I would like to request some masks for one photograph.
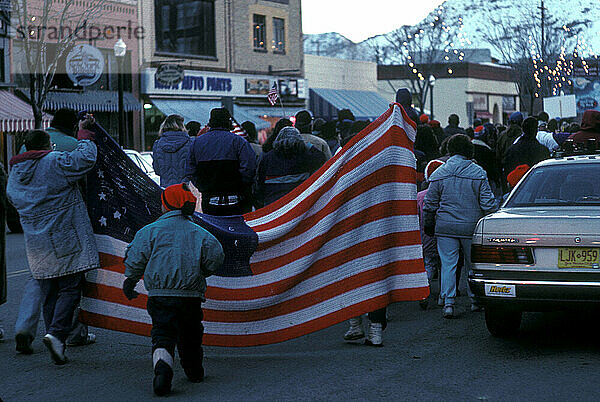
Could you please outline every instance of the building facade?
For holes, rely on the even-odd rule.
[[[304,64],[301,23],[300,0],[143,0],[140,12],[141,24],[149,30],[142,41],[140,62],[142,78],[141,90],[144,102],[145,148],[149,149],[157,137],[160,124],[166,115],[174,113],[180,114],[188,121],[194,120],[206,125],[211,109],[222,105],[228,108],[239,123],[248,120],[253,121],[259,130],[270,128],[276,119],[291,115],[305,107],[306,91],[304,79]],[[270,106],[266,96],[275,83],[281,99],[275,106]]]
[[[432,73],[435,78],[435,83],[433,89],[433,111],[427,109],[428,114],[433,112],[433,117],[445,125],[450,114],[458,114],[462,126],[472,125],[474,118],[480,118],[485,122],[506,123],[510,114],[515,111],[519,110],[518,88],[510,68],[490,63],[466,63],[443,64],[434,65]],[[411,88],[408,78],[409,71],[403,66],[378,66],[378,83],[379,93],[386,99],[394,102],[396,90],[403,87]],[[430,99],[428,94],[427,107],[430,103]]]

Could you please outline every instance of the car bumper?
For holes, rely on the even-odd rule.
[[[485,306],[498,306],[525,311],[541,311],[574,308],[585,306],[600,307],[600,274],[579,274],[575,275],[560,273],[514,273],[503,271],[489,271],[473,271],[469,277],[469,284],[474,294],[475,301]]]

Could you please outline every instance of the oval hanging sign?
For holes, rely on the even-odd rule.
[[[97,48],[87,44],[78,44],[72,49],[67,56],[66,61],[66,70],[67,74],[74,84],[80,86],[88,86],[94,84],[102,75],[104,67],[104,58],[102,54]]]
[[[169,64],[161,64],[158,68],[155,74],[156,79],[161,85],[168,86],[175,86],[179,84],[183,80],[184,76],[184,71],[183,67],[179,65]]]

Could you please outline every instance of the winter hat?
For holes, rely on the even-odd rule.
[[[476,127],[475,126],[474,133],[474,138],[478,138],[482,137],[485,133],[485,129],[483,125],[481,125]]]
[[[425,114],[422,114],[419,118],[420,122],[423,124],[427,124],[429,121],[429,116]]]
[[[439,121],[435,120],[429,120],[428,124],[433,128],[437,127],[441,127],[441,123]]]
[[[169,186],[161,192],[161,201],[164,208],[168,211],[181,210],[184,215],[190,215],[194,212],[196,204],[196,198],[185,183],[182,183]]]
[[[231,122],[230,118],[231,116],[229,112],[226,108],[213,108],[210,113],[210,119],[208,125],[212,128],[222,128],[231,129]]]
[[[302,110],[295,114],[296,121],[295,122],[296,127],[297,126],[304,126],[309,125],[312,121],[312,116],[309,111],[305,110]]]
[[[521,125],[523,122],[523,116],[521,112],[516,111],[511,114],[509,118],[509,123],[514,124]]]
[[[513,171],[509,173],[507,177],[507,181],[512,188],[514,188],[520,180],[527,172],[530,168],[530,166],[526,164],[524,164],[516,167]]]
[[[429,162],[426,167],[424,173],[425,180],[428,181],[431,176],[435,170],[444,164],[446,162],[436,159],[434,159]]]
[[[274,142],[273,145],[274,148],[290,148],[295,144],[300,142],[304,143],[299,131],[297,128],[293,127],[286,126],[281,129]]]
[[[70,136],[74,136],[74,130],[79,121],[78,114],[74,109],[66,108],[62,108],[57,110],[51,122],[50,126],[55,128],[69,135]]]

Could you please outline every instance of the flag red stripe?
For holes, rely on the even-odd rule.
[[[332,228],[330,232],[322,234],[312,238],[308,241],[290,252],[280,255],[278,254],[269,259],[252,263],[251,268],[253,274],[263,274],[277,269],[307,255],[318,253],[324,244],[338,236],[351,231],[371,221],[375,221],[377,216],[385,216],[387,203],[383,203],[368,209],[375,215],[367,215],[367,210],[360,211],[348,218],[338,223]],[[416,244],[421,242],[420,237],[416,237],[410,236],[411,244]],[[411,231],[405,231],[405,233],[411,233]]]
[[[140,293],[138,297],[132,300],[128,300],[125,296],[121,288],[119,288],[103,284],[92,283],[86,282],[83,288],[83,296],[86,297],[120,304],[143,309],[146,309],[146,305],[148,296]]]
[[[277,217],[264,224],[253,226],[254,231],[259,232],[274,227],[276,227],[287,221],[294,219],[305,213],[319,198],[333,187],[341,177],[364,163],[369,159],[378,154],[391,145],[398,145],[406,148],[410,141],[405,135],[401,136],[400,144],[390,144],[387,136],[383,136],[358,155],[346,163],[326,182],[321,185],[318,190],[307,196],[293,208]],[[262,216],[267,215],[283,207],[292,201],[322,175],[315,173],[308,179],[289,193],[273,203],[257,211],[244,215],[244,217],[247,222]],[[396,181],[408,183],[416,183],[416,170],[411,167],[390,165],[403,172],[396,177]],[[263,212],[259,215],[253,215],[257,212]],[[411,172],[409,175],[405,171]]]
[[[397,232],[374,238],[364,241],[326,257],[314,261],[301,275],[297,275],[264,285],[245,288],[237,288],[231,289],[213,286],[207,287],[206,297],[215,300],[250,300],[279,294],[291,288],[296,284],[348,262],[380,251],[402,245],[420,244],[420,231],[412,231],[410,232]]]
[[[385,307],[391,303],[398,301],[415,300],[420,300],[424,298],[428,295],[428,287],[416,288],[394,290],[385,295],[379,296],[336,311],[310,321],[283,329],[275,331],[258,334],[228,335],[205,333],[203,340],[203,345],[217,346],[238,347],[255,346],[276,343],[299,337],[331,326],[364,313],[366,311],[373,311]]]
[[[389,131],[402,134],[404,135],[383,135],[367,148],[356,155],[340,168],[340,171],[332,178],[339,178],[343,172],[348,172],[365,161],[370,157],[378,153],[387,146],[394,145],[401,145],[413,151],[413,142],[405,135],[404,130],[394,125]],[[278,200],[256,211],[244,215],[247,221],[252,220],[271,213],[279,209],[287,204],[297,196],[302,191],[320,178],[324,172],[328,170],[330,166],[346,153],[350,146],[347,144],[340,153],[334,156],[330,159],[315,173],[301,185],[294,190]],[[379,127],[373,123],[366,128],[354,137],[349,143],[355,143]],[[399,144],[392,144],[390,140],[392,136],[394,140],[399,140]],[[347,167],[348,163],[352,164],[352,168]],[[376,148],[376,152],[368,151]],[[377,145],[375,144],[385,144],[385,146]],[[389,110],[385,114],[392,113]],[[357,164],[355,160],[361,160]],[[368,152],[368,156],[363,155]],[[329,183],[336,181],[330,180]]]
[[[117,256],[110,254],[99,252],[100,265],[102,269],[108,270],[113,272],[122,273],[124,274],[125,268],[122,257]]]
[[[150,324],[142,323],[125,319],[93,313],[82,309],[79,314],[80,321],[94,327],[102,328],[145,336],[150,336],[152,326]]]
[[[257,251],[264,250],[289,238],[297,236],[313,226],[322,219],[337,210],[350,200],[378,185],[397,182],[399,177],[403,180],[414,176],[414,169],[392,165],[384,167],[370,174],[332,198],[326,206],[313,215],[306,217],[291,229],[285,235],[273,240],[261,242],[258,246]],[[393,210],[396,214],[405,215],[417,215],[417,210],[416,203],[412,200],[396,200],[392,201],[387,201],[386,204],[390,203],[395,206]],[[253,229],[258,232],[277,228],[282,224],[274,225],[270,222],[260,226],[260,230]],[[375,218],[364,216],[362,222],[375,220]],[[336,224],[331,229],[336,231]],[[377,206],[375,205],[364,210],[370,209]],[[390,216],[393,214],[389,213],[385,216]]]

